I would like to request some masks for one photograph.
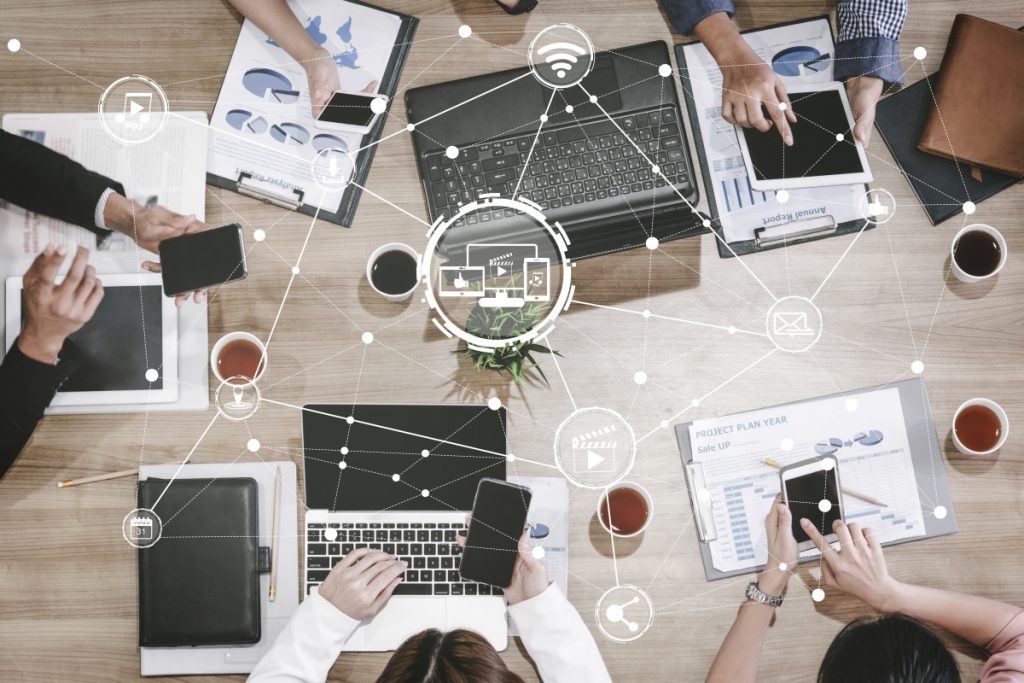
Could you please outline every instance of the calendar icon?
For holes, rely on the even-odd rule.
[[[153,519],[142,517],[135,517],[130,520],[130,535],[132,540],[141,541],[153,540]]]

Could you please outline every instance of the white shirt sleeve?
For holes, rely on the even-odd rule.
[[[105,207],[107,200],[114,191],[112,188],[107,188],[101,195],[98,200],[94,212],[94,222],[97,228],[107,230],[104,217]]]
[[[564,596],[556,584],[552,583],[542,594],[508,607],[508,611],[519,630],[520,636],[529,654],[536,663],[542,679],[546,683],[565,683],[583,681],[590,683],[610,683],[611,679],[592,635],[575,609]]]
[[[343,646],[360,623],[345,614],[318,594],[312,594],[303,601],[273,645],[257,665],[248,678],[249,683],[324,683]]]

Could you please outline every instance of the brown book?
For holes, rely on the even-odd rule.
[[[918,144],[920,151],[999,171],[1017,177],[1024,177],[1024,48],[1024,34],[1010,28],[966,14],[958,14],[954,20],[935,91],[935,101]]]

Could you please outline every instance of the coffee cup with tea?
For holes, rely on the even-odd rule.
[[[972,224],[961,229],[954,237],[951,248],[951,269],[956,278],[965,283],[977,283],[992,277],[1001,271],[1007,261],[1007,245],[1005,239],[999,231],[990,226],[982,224]]]
[[[653,515],[653,500],[645,487],[633,482],[621,482],[614,485],[601,495],[598,505],[598,518],[603,528],[617,537],[628,538],[641,534],[649,525]]]
[[[267,368],[267,356],[265,344],[256,336],[247,332],[233,332],[223,335],[214,345],[210,355],[211,370],[220,383],[228,382],[232,384],[248,384],[258,381]]]
[[[391,301],[403,301],[408,299],[415,290],[419,282],[419,267],[420,255],[411,247],[402,243],[395,242],[382,245],[374,250],[368,261],[366,275],[371,286],[378,294]]]
[[[966,456],[984,456],[994,454],[1005,444],[1008,434],[1008,417],[1003,408],[993,400],[982,398],[973,398],[963,403],[956,411],[953,421],[952,439],[958,451]]]

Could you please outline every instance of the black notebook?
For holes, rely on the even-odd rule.
[[[168,486],[168,480],[151,478],[139,482],[138,503],[139,508],[153,508],[163,523],[160,539],[154,545],[138,550],[139,582],[139,644],[144,647],[253,644],[261,639],[258,561],[258,485],[252,478],[200,479],[176,479]]]
[[[932,224],[936,225],[961,212],[963,203],[969,200],[976,204],[1017,182],[1018,178],[983,169],[980,183],[972,177],[970,165],[923,152],[916,148],[933,103],[933,91],[938,77],[935,73],[881,100],[877,105],[875,123],[884,141],[918,197]]]

